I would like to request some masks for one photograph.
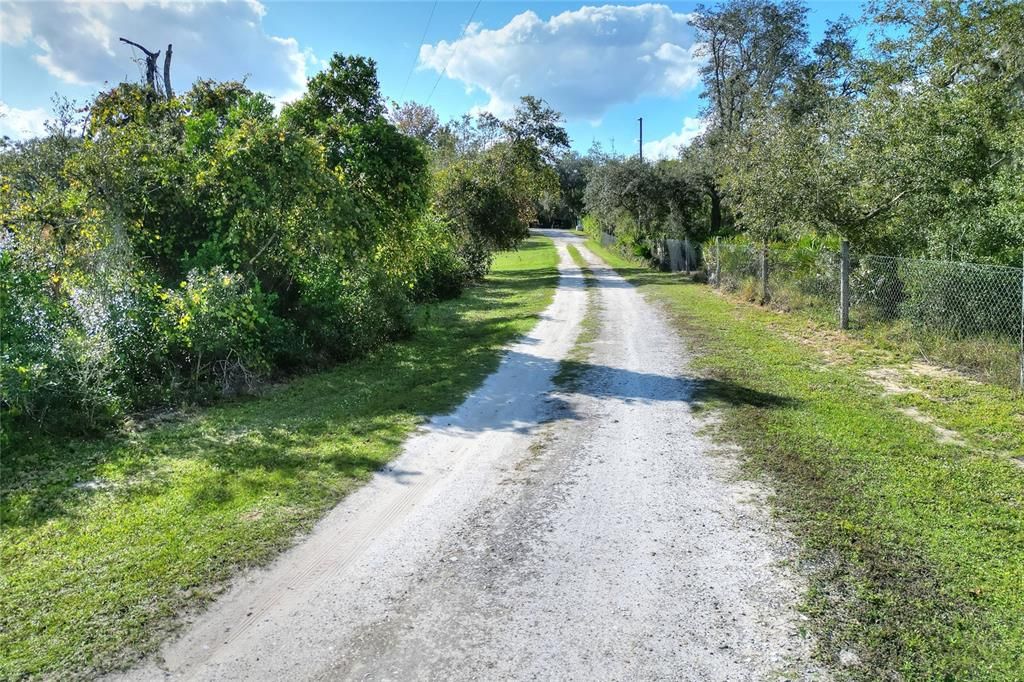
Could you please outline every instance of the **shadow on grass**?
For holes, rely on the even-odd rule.
[[[30,527],[72,512],[91,495],[103,493],[119,496],[159,495],[171,485],[170,474],[157,461],[188,460],[208,464],[193,496],[194,504],[227,504],[232,500],[231,485],[241,485],[255,492],[308,479],[311,471],[330,471],[363,480],[381,467],[385,458],[361,453],[361,443],[373,442],[378,451],[394,452],[408,434],[395,424],[409,423],[410,415],[441,415],[427,427],[451,435],[469,437],[487,431],[514,431],[527,434],[549,419],[578,419],[567,400],[548,395],[556,376],[569,392],[628,403],[677,402],[697,407],[718,404],[787,407],[793,401],[726,381],[638,372],[577,361],[557,361],[520,350],[530,345],[528,336],[502,358],[501,372],[486,379],[463,409],[450,411],[490,363],[484,357],[455,353],[428,333],[414,343],[395,345],[371,359],[297,381],[262,400],[245,400],[204,410],[203,415],[149,432],[91,443],[48,444],[45,460],[21,459],[21,486],[7,486],[4,504],[4,525]],[[100,466],[115,466],[126,483],[111,490],[103,485],[82,489],[81,483],[97,477]],[[418,472],[389,472],[400,480]],[[394,381],[396,364],[406,368],[398,381]],[[484,335],[474,352],[489,346]],[[259,474],[274,472],[273,480]]]
[[[602,397],[608,397],[628,402],[644,402],[673,401],[684,402],[696,407],[722,405],[767,408],[780,408],[793,407],[799,404],[798,400],[761,391],[727,380],[662,375],[636,372],[578,361],[563,361],[559,370],[559,378],[567,387],[567,392]]]
[[[719,405],[736,406],[747,406],[759,408],[789,408],[796,407],[802,402],[796,399],[758,390],[730,381],[706,378],[693,380],[692,404],[699,407],[714,407]]]

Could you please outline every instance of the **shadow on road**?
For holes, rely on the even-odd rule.
[[[431,428],[454,435],[506,430],[529,434],[539,424],[554,420],[574,420],[580,418],[571,405],[571,395],[583,395],[620,401],[627,404],[640,403],[675,402],[695,408],[715,403],[773,408],[791,407],[796,400],[759,391],[728,381],[647,373],[579,361],[557,361],[520,351],[510,351],[504,357],[500,371],[490,376],[462,407],[453,414],[434,419]],[[519,381],[509,381],[507,377],[557,377],[565,379],[551,391],[552,383],[537,384],[533,393]]]

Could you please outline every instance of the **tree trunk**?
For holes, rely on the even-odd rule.
[[[721,233],[722,223],[721,197],[715,188],[709,188],[709,193],[711,200],[711,234],[716,236]]]
[[[171,84],[170,69],[172,54],[172,45],[168,44],[164,59],[163,72],[165,96],[168,101],[173,98],[173,92]]]

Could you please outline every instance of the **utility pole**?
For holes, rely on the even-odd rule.
[[[642,163],[643,159],[643,117],[638,118],[639,124],[639,158]]]

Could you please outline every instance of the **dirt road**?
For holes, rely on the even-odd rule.
[[[782,566],[790,551],[768,519],[756,488],[736,481],[734,459],[719,452],[701,435],[702,421],[691,412],[686,348],[657,310],[570,235],[552,232],[561,256],[561,279],[554,301],[532,333],[510,348],[498,371],[453,414],[437,418],[409,440],[401,457],[323,519],[311,536],[267,569],[247,576],[163,650],[161,659],[128,674],[131,679],[566,679],[652,679],[741,680],[817,678],[793,605],[799,596],[800,582]],[[588,307],[599,322],[596,336],[584,349],[588,358],[571,382],[556,388],[552,378],[576,342]],[[565,247],[575,240],[598,280],[591,296]]]

